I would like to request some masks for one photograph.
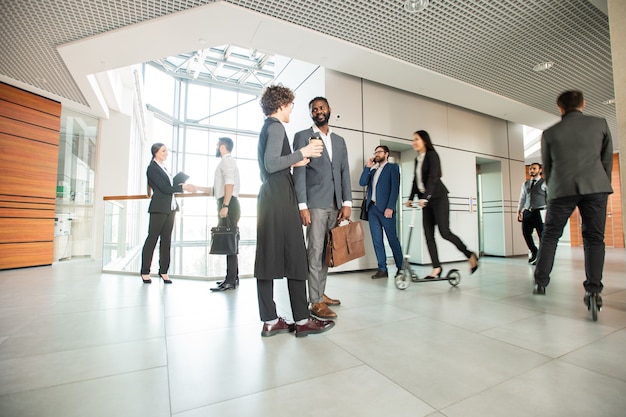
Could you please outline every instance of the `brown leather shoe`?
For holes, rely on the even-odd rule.
[[[265,337],[269,337],[281,333],[285,333],[294,332],[296,329],[294,323],[289,324],[280,316],[277,323],[272,325],[267,323],[264,323],[261,334],[261,336]]]
[[[314,317],[310,317],[307,322],[301,325],[296,325],[295,333],[296,337],[304,337],[310,334],[317,334],[325,332],[331,329],[335,325],[335,321],[325,320],[320,320]]]
[[[321,319],[333,319],[337,317],[337,314],[330,309],[325,303],[321,302],[322,303],[316,303],[312,304],[310,308],[311,314]]]
[[[337,306],[341,304],[341,301],[337,299],[333,299],[329,297],[325,294],[323,294],[323,297],[322,302],[326,304],[328,306]]]

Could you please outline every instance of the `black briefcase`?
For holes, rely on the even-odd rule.
[[[225,226],[219,226],[211,228],[211,243],[209,252],[210,254],[225,255],[231,255],[238,254],[238,245],[240,237],[239,228],[229,224]]]

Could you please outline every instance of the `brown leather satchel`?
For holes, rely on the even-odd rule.
[[[361,221],[349,221],[348,225],[338,226],[330,230],[328,234],[326,252],[326,262],[329,267],[335,267],[343,264],[347,262],[361,257],[365,255],[364,240],[364,234]]]

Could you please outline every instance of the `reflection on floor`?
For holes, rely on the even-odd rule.
[[[288,333],[261,339],[254,279],[243,279],[237,291],[210,293],[213,282],[178,280],[167,286],[156,280],[150,285],[142,284],[139,276],[102,274],[94,261],[60,263],[52,266],[0,272],[0,416],[158,417],[243,416],[463,416],[625,416],[626,400],[626,252],[622,249],[608,249],[605,270],[604,307],[595,323],[583,304],[583,257],[581,248],[561,247],[559,251],[547,296],[532,296],[532,269],[523,258],[483,258],[476,274],[469,276],[467,263],[444,265],[461,269],[462,281],[456,289],[445,282],[411,284],[404,292],[395,288],[393,279],[371,280],[371,271],[330,276],[327,295],[341,299],[336,327],[328,333],[297,339]],[[290,317],[285,281],[276,281],[276,298],[281,314]],[[416,267],[417,274],[426,275],[430,268]]]

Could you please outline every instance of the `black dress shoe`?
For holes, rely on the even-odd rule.
[[[280,316],[277,323],[273,324],[264,323],[261,334],[262,337],[270,337],[280,333],[285,333],[294,332],[296,329],[295,323],[288,323]]]
[[[538,295],[545,295],[546,291],[546,289],[545,287],[538,284],[535,284],[533,291],[533,294]]]
[[[159,275],[163,280],[164,283],[167,284],[172,284],[172,280],[168,278],[167,279],[163,277],[163,276],[160,272]]]
[[[210,290],[214,292],[218,292],[230,290],[232,289],[233,290],[237,288],[236,284],[229,283],[225,282],[222,282],[221,284],[215,287],[210,289]]]
[[[149,275],[145,275],[149,278],[145,279],[143,274],[142,276],[142,280],[144,284],[150,284],[152,281]]]
[[[376,273],[370,277],[373,279],[387,278],[388,277],[388,273],[389,272],[378,269]]]
[[[532,254],[528,261],[529,264],[534,265],[536,264],[537,258],[537,254],[536,252]]]
[[[234,284],[238,287],[240,283],[239,281],[239,277],[236,278],[236,284]],[[226,281],[216,281],[216,285],[220,285],[224,282]]]

